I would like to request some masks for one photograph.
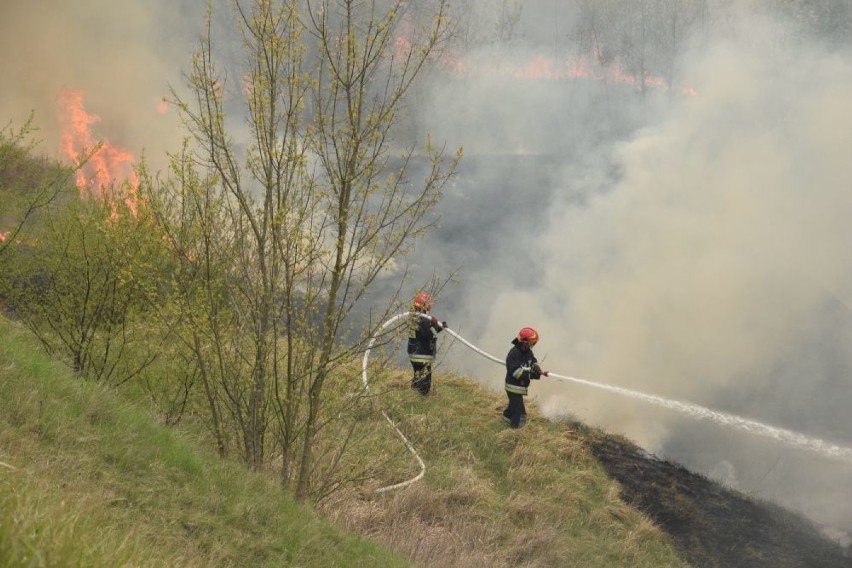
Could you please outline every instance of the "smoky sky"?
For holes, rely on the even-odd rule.
[[[772,14],[754,13],[742,6],[718,31],[709,26],[687,44],[678,62],[679,78],[690,94],[651,89],[643,96],[630,86],[593,80],[538,81],[488,74],[432,85],[428,122],[465,149],[467,159],[445,200],[441,227],[414,255],[417,266],[461,266],[456,287],[447,289],[435,309],[458,319],[459,332],[499,358],[520,326],[533,325],[543,336],[536,353],[556,372],[706,406],[852,447],[852,251],[852,181],[852,53],[846,48],[829,48]],[[756,496],[775,499],[847,534],[852,528],[850,466],[711,424],[698,424],[673,413],[593,389],[545,380],[532,388],[544,412],[552,417],[567,414],[635,439],[652,451]],[[503,378],[499,367],[455,345],[446,360],[499,391]],[[481,67],[507,60],[505,52],[495,48],[470,55]],[[552,54],[551,43],[518,45],[512,57]]]
[[[681,39],[670,65],[649,71],[676,78],[639,91],[636,84],[602,70],[576,40],[581,2],[525,1],[511,38],[490,42],[497,2],[470,3],[470,45],[452,44],[450,54],[465,72],[433,67],[412,90],[398,132],[405,144],[424,142],[427,135],[451,149],[464,146],[464,160],[438,208],[438,227],[398,264],[409,268],[411,290],[431,277],[456,272],[437,300],[434,313],[483,349],[502,358],[518,328],[532,324],[542,335],[536,354],[553,371],[706,406],[852,446],[852,222],[852,54],[842,41],[823,41],[811,23],[789,22],[790,15],[756,10],[763,2],[704,3],[722,11]],[[18,125],[33,110],[43,152],[54,155],[60,141],[56,99],[64,88],[84,90],[87,110],[101,118],[94,132],[160,166],[183,136],[175,111],[157,112],[163,97],[182,85],[202,22],[201,2],[89,0],[85,4],[32,0],[4,3],[0,11],[0,77],[0,120]],[[749,493],[786,504],[841,532],[852,533],[852,486],[849,466],[586,387],[546,380],[532,386],[536,399],[547,416],[569,415],[632,438],[650,450]],[[462,347],[442,342],[442,365],[459,369],[500,392],[503,370]],[[586,75],[547,76],[566,62],[589,64]],[[376,286],[393,290],[395,273]]]
[[[191,2],[90,0],[80,3],[33,0],[25,2],[3,2],[0,8],[0,75],[4,84],[0,94],[0,116],[4,125],[20,126],[30,113],[34,114],[33,124],[38,130],[33,137],[41,142],[37,150],[48,156],[58,156],[61,139],[59,98],[64,89],[83,90],[85,110],[101,119],[92,126],[94,135],[139,156],[144,149],[161,166],[160,154],[178,145],[182,135],[174,112],[159,113],[158,108],[172,85],[179,87],[200,27],[203,5],[190,8]]]

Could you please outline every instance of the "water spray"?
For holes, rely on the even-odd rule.
[[[827,457],[844,460],[852,463],[852,448],[836,445],[823,440],[785,429],[773,426],[738,416],[709,409],[693,403],[674,400],[578,378],[549,373],[549,377],[585,385],[624,395],[633,398],[685,413],[691,417],[701,419],[708,419],[720,424],[734,427],[755,434],[770,438],[786,444],[817,452]]]
[[[827,457],[852,463],[852,448],[838,445],[797,432],[773,426],[738,416],[714,410],[692,403],[669,399],[628,389],[550,372],[547,377],[604,390],[681,412],[693,418],[708,420],[724,425],[733,427],[803,449],[816,452]],[[375,490],[379,493],[408,486],[424,476],[426,467],[424,462],[412,445],[386,413],[382,410],[383,415],[400,437],[409,451],[417,460],[421,469],[419,474],[412,479]],[[364,354],[362,366],[362,378],[365,389],[369,393],[369,386],[367,376],[367,365],[370,352],[380,332],[401,318],[409,316],[412,312],[404,312],[394,316],[382,324],[376,334],[372,337]],[[443,329],[470,349],[493,362],[503,365],[504,361],[484,351],[471,343],[449,328]],[[429,315],[419,314],[422,318],[431,319]]]

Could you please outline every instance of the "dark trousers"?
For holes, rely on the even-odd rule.
[[[507,391],[508,401],[508,405],[503,413],[504,420],[513,428],[521,428],[526,422],[526,412],[523,395]]]
[[[415,362],[411,362],[413,369],[413,375],[411,387],[419,392],[423,395],[427,395],[431,389],[432,379],[432,372],[431,363]]]

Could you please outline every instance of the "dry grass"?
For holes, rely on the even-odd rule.
[[[442,376],[435,395],[424,399],[404,388],[391,388],[394,381],[403,386],[407,378],[400,373],[384,386],[382,403],[428,464],[425,479],[409,487],[379,495],[360,492],[344,493],[325,505],[325,511],[343,525],[379,541],[422,566],[468,567],[473,565],[498,567],[631,566],[642,567],[682,566],[666,537],[644,517],[619,501],[617,484],[612,483],[582,443],[583,437],[566,426],[536,418],[536,408],[530,408],[532,419],[526,429],[508,430],[499,418],[503,399],[462,378]],[[395,443],[392,429],[377,420],[374,428],[386,436],[385,444]],[[405,479],[402,471],[394,471],[385,476],[389,484]]]

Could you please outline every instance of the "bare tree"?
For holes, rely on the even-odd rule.
[[[516,37],[516,28],[520,21],[523,10],[523,4],[518,0],[483,0],[476,2],[465,2],[454,4],[452,8],[452,19],[453,23],[452,36],[457,49],[461,52],[468,53],[480,47],[492,45],[501,45],[509,42]]]
[[[632,81],[640,93],[644,93],[663,76],[671,92],[676,81],[676,63],[686,36],[697,26],[703,24],[707,16],[707,0],[578,0],[578,17],[576,40],[581,52],[591,55],[608,75],[614,75],[618,82]]]
[[[428,143],[420,154],[393,144],[393,129],[406,92],[442,43],[447,29],[445,0],[437,0],[428,20],[405,8],[405,3],[355,0],[289,2],[233,2],[243,48],[243,66],[218,68],[211,14],[189,78],[192,100],[173,94],[192,139],[191,149],[175,157],[171,177],[161,184],[142,176],[159,224],[176,257],[174,321],[184,322],[180,338],[196,360],[222,453],[233,443],[252,467],[277,466],[283,483],[304,499],[322,497],[351,474],[341,468],[347,446],[359,425],[353,410],[363,403],[352,363],[394,305],[391,298],[373,319],[365,319],[359,309],[373,284],[431,225],[430,213],[458,160]],[[412,159],[426,165],[422,180],[411,180],[408,173]]]

